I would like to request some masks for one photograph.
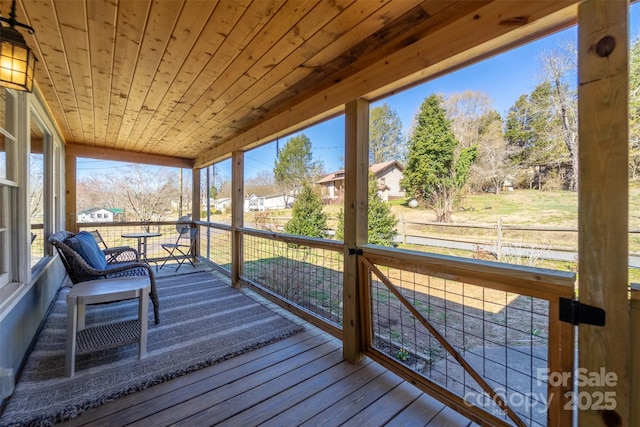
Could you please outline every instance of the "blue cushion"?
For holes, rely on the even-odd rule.
[[[65,240],[65,243],[75,250],[90,266],[98,270],[105,270],[107,267],[107,263],[105,255],[99,247],[93,236],[88,232],[82,231],[75,235]]]

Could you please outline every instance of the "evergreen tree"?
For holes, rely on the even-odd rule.
[[[404,147],[404,139],[402,135],[402,122],[396,111],[391,108],[386,102],[381,106],[371,109],[370,120],[369,141],[370,139],[369,158],[370,164],[382,163],[393,160],[403,160]]]
[[[398,221],[391,211],[390,206],[381,199],[377,192],[377,181],[373,175],[370,175],[368,186],[368,243],[385,246],[393,246],[395,238],[397,234],[396,229]],[[339,218],[338,227],[336,231],[336,238],[340,240],[344,240],[344,211],[341,209]]]
[[[458,143],[452,132],[450,123],[446,118],[446,112],[442,106],[442,98],[434,94],[424,100],[416,117],[416,125],[409,141],[409,150],[406,167],[401,185],[406,189],[408,195],[417,199],[435,211],[437,221],[450,222],[454,206],[467,179],[471,167],[477,155],[477,147],[459,148]]]
[[[640,178],[640,38],[636,38],[632,44],[629,56],[629,72],[630,76],[629,89],[629,132],[630,144],[629,161],[630,179],[636,179]]]
[[[300,134],[290,138],[284,146],[279,152],[275,162],[273,171],[276,183],[281,190],[285,195],[296,194],[301,188],[304,183],[310,183],[321,175],[322,169],[322,162],[313,160],[311,140],[304,134]]]
[[[292,219],[284,226],[285,233],[310,237],[321,238],[326,238],[327,220],[326,214],[324,213],[320,194],[316,191],[307,183],[303,183],[297,198],[292,207]]]

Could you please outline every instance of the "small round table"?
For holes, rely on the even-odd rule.
[[[141,261],[147,262],[146,250],[147,242],[148,237],[157,237],[162,236],[162,233],[156,232],[141,232],[137,233],[129,233],[120,235],[123,238],[137,238],[137,250],[139,254]]]

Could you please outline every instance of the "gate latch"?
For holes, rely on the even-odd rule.
[[[561,321],[570,323],[574,325],[585,324],[599,326],[605,326],[606,314],[604,309],[581,303],[579,301],[565,298],[560,298],[559,305],[559,317]]]

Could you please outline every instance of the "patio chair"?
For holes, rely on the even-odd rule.
[[[165,243],[161,245],[164,250],[168,252],[168,256],[159,268],[163,268],[168,261],[175,260],[178,264],[175,270],[176,272],[187,259],[194,268],[196,266],[191,259],[194,255],[195,251],[194,248],[197,240],[198,228],[193,228],[188,225],[179,223],[175,225],[178,232],[178,237],[175,243]]]
[[[133,276],[148,276],[150,281],[150,296],[154,309],[155,323],[159,324],[159,304],[155,277],[152,268],[146,263],[139,261],[139,256],[135,248],[121,247],[101,250],[91,233],[83,232],[76,234],[63,230],[52,234],[48,240],[56,249],[67,272],[73,284],[89,280]],[[107,263],[107,259],[112,254],[117,260],[122,256],[126,259],[133,259],[136,261],[114,262]]]
[[[139,261],[139,254],[137,254],[137,251],[130,251],[131,247],[125,246],[121,246],[109,248],[98,230],[88,231],[94,238],[98,245],[102,247],[102,250],[105,254],[108,264],[118,262]]]

